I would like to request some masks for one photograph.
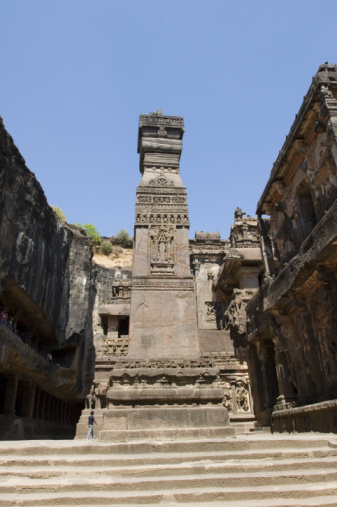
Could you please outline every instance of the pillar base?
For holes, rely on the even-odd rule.
[[[153,406],[132,408],[118,407],[111,409],[103,410],[103,428],[99,433],[99,439],[105,441],[121,442],[125,441],[148,440],[164,441],[168,440],[201,439],[223,438],[235,435],[235,431],[229,424],[229,417],[227,409],[222,406],[183,406],[176,406],[168,407]]]

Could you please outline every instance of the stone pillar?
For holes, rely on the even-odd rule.
[[[233,415],[237,415],[238,409],[237,402],[236,391],[235,380],[234,380],[230,382],[231,386],[232,400],[232,409]]]
[[[44,412],[45,412],[46,394],[44,391],[40,391],[39,408],[39,413],[38,415],[39,419],[44,420],[45,418]]]
[[[199,350],[194,283],[190,270],[188,231],[189,225],[186,190],[181,180],[179,166],[184,128],[183,118],[163,116],[159,114],[140,115],[138,147],[142,177],[137,190],[133,267],[133,277],[131,298],[129,358],[195,358],[200,356]]]
[[[260,242],[261,251],[264,268],[264,275],[268,278],[276,273],[275,267],[272,244],[268,235],[269,223],[265,220],[259,215]]]
[[[37,387],[36,386],[34,401],[33,418],[37,419],[39,416],[39,408],[40,402],[41,390]]]
[[[36,392],[36,385],[31,383],[30,382],[29,391],[28,403],[27,412],[27,417],[29,418],[33,418],[34,408]]]
[[[279,395],[283,395],[286,401],[292,401],[297,398],[297,397],[294,391],[293,385],[289,380],[290,374],[286,357],[284,350],[276,344],[275,347],[275,359],[277,376],[279,392]]]
[[[164,116],[159,112],[140,116],[138,146],[142,178],[137,189],[130,319],[130,339],[127,358],[116,359],[110,378],[106,396],[108,409],[104,411],[103,429],[100,433],[100,439],[113,441],[141,439],[160,440],[185,438],[222,437],[235,432],[229,426],[228,410],[222,405],[223,391],[220,385],[219,370],[210,359],[202,360],[200,355],[194,282],[190,269],[189,241],[188,236],[189,224],[186,189],[181,181],[179,164],[184,130],[184,118]]]
[[[4,407],[3,412],[6,413],[10,414],[15,415],[15,406],[17,393],[18,383],[19,378],[18,375],[12,377],[8,377],[6,390]]]
[[[107,318],[108,322],[108,326],[107,335],[108,339],[118,339],[118,316],[116,316],[108,315]]]

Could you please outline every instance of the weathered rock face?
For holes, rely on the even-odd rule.
[[[95,293],[92,274],[92,250],[88,239],[82,231],[76,227],[62,224],[48,203],[41,187],[34,175],[26,166],[23,158],[5,129],[1,120],[0,127],[0,295],[0,304],[18,324],[19,331],[24,335],[25,344],[17,337],[19,345],[29,347],[33,350],[33,354],[39,354],[45,357],[48,352],[52,354],[53,362],[68,370],[73,381],[55,381],[50,377],[48,382],[44,381],[39,386],[58,398],[65,400],[79,400],[88,392],[92,380],[94,365],[94,351],[92,343],[92,330],[91,319]],[[36,381],[36,365],[27,362],[25,381]],[[0,373],[7,374],[15,354],[11,351],[7,356],[7,361],[0,363]],[[2,352],[9,346],[2,343]]]

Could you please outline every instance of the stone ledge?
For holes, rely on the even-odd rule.
[[[197,403],[221,403],[223,396],[223,390],[219,388],[175,387],[177,388],[169,387],[161,388],[155,387],[153,388],[149,387],[145,388],[137,387],[136,388],[130,387],[128,389],[122,388],[109,389],[107,392],[107,399],[112,402],[129,403],[153,403],[174,404],[183,402],[188,404]]]
[[[319,432],[337,432],[337,399],[334,399],[310,405],[282,410],[278,410],[272,413],[272,432],[308,432],[312,431]]]
[[[140,441],[144,442],[149,441],[169,441],[202,439],[225,438],[235,436],[235,429],[229,427],[222,428],[199,428],[177,429],[136,430],[121,431],[111,430],[103,430],[99,432],[99,441],[125,442],[136,441]]]

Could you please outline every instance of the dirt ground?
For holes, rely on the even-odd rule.
[[[93,261],[98,264],[108,268],[112,268],[116,267],[123,268],[127,268],[132,269],[132,261],[133,249],[126,249],[119,247],[112,255],[108,256],[104,255],[100,253],[94,253]]]

